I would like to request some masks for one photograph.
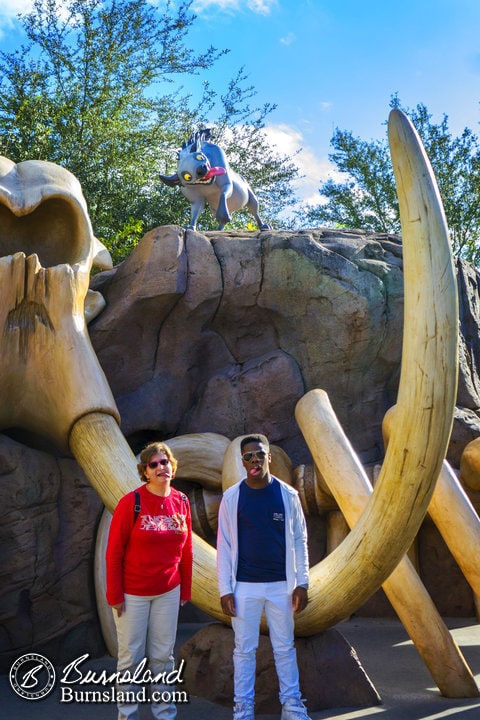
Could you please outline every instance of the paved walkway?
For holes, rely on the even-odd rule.
[[[336,626],[356,650],[362,664],[382,698],[382,705],[361,709],[339,708],[310,713],[312,720],[351,720],[359,718],[368,720],[480,720],[480,698],[457,700],[444,698],[440,695],[419,655],[398,620],[386,619],[354,619]],[[20,698],[12,691],[7,676],[0,676],[0,717],[9,720],[117,720],[116,707],[110,703],[61,703],[58,686],[46,698],[33,701]],[[455,619],[448,624],[480,687],[480,625],[473,619]],[[178,705],[178,720],[232,720],[231,708],[221,707],[199,698],[190,697],[188,703]],[[90,663],[89,667],[99,672],[104,669],[113,672],[116,663],[110,658],[100,658]],[[198,626],[181,625],[179,629],[178,645],[182,644]],[[140,720],[148,720],[151,716],[146,705],[141,711]],[[278,720],[278,715],[257,715],[257,720]]]

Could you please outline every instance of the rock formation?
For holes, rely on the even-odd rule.
[[[122,417],[122,429],[135,450],[152,437],[167,437],[194,432],[217,432],[230,438],[262,427],[273,443],[278,444],[288,453],[294,465],[309,461],[306,446],[293,419],[295,403],[306,391],[319,387],[327,392],[345,432],[365,466],[382,460],[384,452],[381,429],[384,413],[396,401],[402,346],[403,310],[402,246],[399,237],[317,229],[294,232],[267,231],[260,233],[196,233],[171,226],[149,232],[127,260],[118,267],[94,277],[91,286],[103,294],[108,307],[89,327],[92,342],[112,389]],[[456,419],[447,458],[457,468],[465,444],[480,434],[480,382],[477,368],[480,361],[478,276],[470,266],[457,262],[461,312],[460,371]]]

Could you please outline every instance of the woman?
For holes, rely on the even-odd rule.
[[[119,501],[112,519],[106,552],[107,600],[114,610],[118,642],[118,671],[133,671],[146,657],[152,676],[170,673],[174,666],[173,650],[176,637],[179,607],[191,599],[192,565],[192,540],[190,506],[186,496],[171,486],[178,463],[166,443],[154,442],[143,449],[137,469],[141,480],[146,484],[127,494]],[[153,686],[152,702],[150,706],[155,720],[169,720],[177,715],[175,704],[168,701],[173,688],[160,681]],[[118,686],[118,720],[138,719],[138,702],[122,702],[122,695],[129,691],[140,692],[141,685],[123,685]]]

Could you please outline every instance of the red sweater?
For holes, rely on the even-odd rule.
[[[106,551],[106,597],[110,606],[124,602],[124,593],[143,596],[164,594],[181,584],[181,601],[191,600],[192,570],[192,539],[190,505],[186,496],[172,487],[169,497],[154,495],[143,484],[139,489],[141,510],[134,525],[135,495],[133,491],[125,495],[119,502],[113,514]]]

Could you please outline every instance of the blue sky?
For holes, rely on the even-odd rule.
[[[230,49],[230,53],[218,61],[208,77],[214,87],[224,87],[242,65],[258,93],[255,100],[278,105],[268,119],[268,135],[283,153],[303,148],[297,161],[306,176],[297,190],[303,199],[315,200],[320,182],[332,171],[328,158],[333,130],[338,127],[366,140],[385,137],[384,123],[388,116],[390,97],[397,92],[404,106],[413,107],[423,102],[438,123],[446,113],[452,133],[459,135],[466,125],[480,135],[480,2],[474,0],[404,0],[400,3],[377,0],[194,0],[192,7],[198,17],[188,36],[194,52],[210,46]],[[15,13],[29,9],[32,0],[0,0],[0,48],[11,48]],[[194,93],[200,79],[193,77],[183,84]]]

